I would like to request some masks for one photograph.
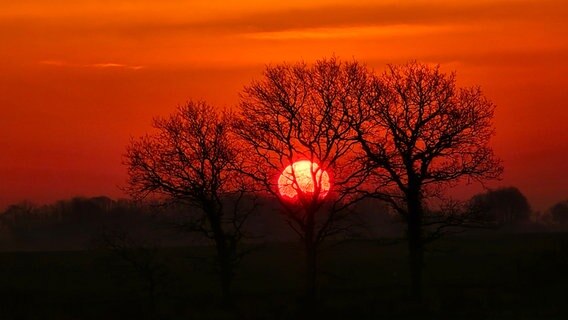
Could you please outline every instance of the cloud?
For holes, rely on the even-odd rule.
[[[62,67],[69,67],[92,68],[103,68],[103,69],[107,68],[124,69],[139,70],[146,67],[139,65],[129,65],[118,63],[110,63],[108,62],[104,63],[82,64],[76,64],[58,60],[43,60],[38,63],[46,65]]]
[[[493,2],[460,1],[452,2],[407,2],[360,4],[345,4],[325,5],[317,7],[287,9],[259,12],[252,12],[231,17],[226,17],[199,22],[171,23],[159,19],[155,20],[140,21],[135,24],[115,25],[115,31],[126,32],[132,35],[150,35],[154,33],[190,32],[232,34],[261,34],[307,29],[346,28],[410,25],[433,26],[463,24],[472,24],[476,23],[526,19],[529,14],[533,18],[540,16],[549,20],[564,21],[565,10],[558,10],[558,0],[526,1],[508,1],[504,0]]]
[[[105,13],[98,15],[84,13],[62,18],[56,15],[48,15],[34,18],[27,21],[8,19],[0,24],[17,33],[26,28],[42,26],[41,30],[52,28],[66,30],[74,34],[117,34],[121,36],[137,38],[170,35],[180,33],[219,35],[249,34],[277,32],[303,30],[390,26],[406,25],[437,26],[472,24],[513,20],[521,21],[526,19],[562,22],[568,13],[561,0],[527,0],[513,1],[509,0],[491,1],[404,1],[360,4],[355,1],[349,3],[316,5],[312,2],[309,7],[301,7],[282,9],[256,9],[250,4],[244,13],[240,10],[232,15],[225,14],[203,20],[196,21],[190,9],[185,8],[188,12],[187,19],[171,18],[180,14],[176,11],[161,10],[156,15],[134,15],[129,19],[119,18],[120,15]]]
[[[446,26],[412,25],[389,25],[387,26],[368,26],[354,27],[332,28],[317,28],[299,29],[279,31],[244,33],[240,35],[246,38],[266,40],[281,40],[304,39],[343,39],[366,38],[372,38],[380,36],[392,37],[396,37],[408,35],[422,35],[443,32],[456,31],[461,30],[461,28]]]
[[[101,68],[125,68],[129,69],[138,70],[144,68],[144,66],[135,65],[135,66],[128,65],[116,63],[95,63],[97,64],[84,65],[88,67]]]

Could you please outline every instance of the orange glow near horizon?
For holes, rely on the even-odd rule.
[[[294,202],[301,196],[313,197],[314,193],[318,192],[318,199],[323,200],[327,195],[330,189],[331,185],[328,173],[324,170],[320,169],[319,165],[308,160],[300,160],[286,167],[283,171],[278,180],[278,187],[280,195],[286,200]]]
[[[444,71],[456,71],[459,85],[479,85],[488,98],[497,105],[495,120],[496,134],[491,144],[506,166],[503,179],[488,186],[516,186],[526,195],[535,209],[544,210],[554,203],[567,198],[568,180],[560,172],[568,172],[568,76],[568,2],[561,0],[476,0],[360,1],[330,0],[272,2],[256,0],[231,1],[227,0],[165,1],[137,0],[36,0],[0,1],[0,132],[0,211],[9,204],[26,199],[39,204],[76,196],[99,196],[124,197],[121,187],[126,183],[126,171],[121,158],[131,136],[139,136],[150,130],[152,117],[168,115],[189,99],[203,99],[224,109],[236,106],[243,86],[261,77],[265,65],[303,60],[309,62],[334,55],[344,60],[357,59],[380,73],[388,63],[402,63],[412,59],[428,63],[439,63]],[[451,189],[456,196],[464,198],[482,190],[479,186]]]

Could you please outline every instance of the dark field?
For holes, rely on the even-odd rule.
[[[234,284],[235,303],[231,309],[219,308],[217,280],[204,256],[210,253],[210,248],[180,248],[133,251],[131,256],[138,260],[133,264],[107,251],[49,252],[13,252],[0,254],[0,319],[297,319],[305,316],[300,306],[302,258],[295,244],[267,244],[247,256],[240,268]],[[408,285],[405,243],[385,245],[375,241],[349,242],[329,246],[321,256],[320,301],[315,314],[306,318],[318,319],[568,319],[568,233],[550,233],[546,234],[495,234],[449,238],[433,243],[428,249],[424,274],[424,302],[420,305],[409,303],[406,296]]]

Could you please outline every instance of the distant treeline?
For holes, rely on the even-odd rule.
[[[191,209],[179,204],[166,206],[147,202],[143,203],[125,199],[114,200],[105,196],[91,198],[77,197],[45,205],[36,205],[26,201],[8,206],[0,215],[0,250],[72,250],[89,248],[104,232],[121,232],[157,245],[170,246],[198,244],[199,246],[208,243],[197,234],[184,233],[183,222],[186,216],[191,214]],[[525,196],[516,187],[509,187],[492,190],[477,195],[468,201],[471,208],[479,211],[487,221],[493,222],[495,226],[542,230],[559,228],[568,225],[568,201],[559,202],[543,213],[533,212]],[[404,225],[398,216],[388,211],[388,207],[377,200],[370,199],[360,202],[354,210],[350,228],[340,237],[345,238],[395,238],[404,236]],[[292,241],[296,238],[279,214],[278,204],[267,199],[263,199],[258,211],[248,224],[250,241]]]

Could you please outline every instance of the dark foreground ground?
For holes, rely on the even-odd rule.
[[[302,258],[295,244],[268,244],[246,256],[234,284],[235,306],[228,310],[219,307],[216,277],[211,273],[208,262],[201,258],[211,252],[209,248],[183,248],[133,251],[124,258],[107,251],[0,253],[0,319],[300,319],[303,313],[300,299]],[[326,250],[321,259],[321,292],[319,306],[310,319],[568,319],[568,234],[552,233],[548,234],[497,234],[449,238],[432,243],[426,256],[424,304],[409,304],[406,295],[408,288],[405,244],[385,245],[372,240],[337,244]]]

